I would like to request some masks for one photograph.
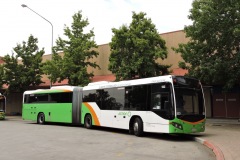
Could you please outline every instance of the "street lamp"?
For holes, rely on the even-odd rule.
[[[50,23],[50,24],[52,28],[52,36],[51,49],[51,54],[50,59],[52,59],[52,55],[53,45],[53,26],[51,22],[36,12],[30,8],[26,5],[24,4],[20,5],[24,8],[28,8],[29,9],[36,14],[45,20],[49,23]],[[50,79],[51,83],[50,81],[50,88],[52,86],[52,82]]]

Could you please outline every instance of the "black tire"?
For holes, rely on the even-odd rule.
[[[143,136],[144,132],[143,131],[143,123],[141,119],[139,118],[135,118],[133,125],[133,129],[134,135],[139,137]]]
[[[37,123],[40,124],[45,124],[45,117],[44,113],[39,113],[37,119]]]
[[[92,118],[90,114],[87,114],[85,117],[84,121],[84,125],[87,129],[91,129],[92,127]]]

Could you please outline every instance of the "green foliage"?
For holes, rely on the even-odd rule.
[[[109,60],[110,61],[109,66],[109,70],[116,75],[116,80],[125,79],[131,79],[137,77],[141,78],[155,76],[168,73],[168,68],[171,66],[157,64],[156,61],[159,58],[163,59],[167,58],[167,49],[164,41],[159,35],[154,25],[150,19],[145,18],[145,13],[141,12],[137,14],[133,11],[132,21],[129,27],[125,25],[122,26],[118,29],[113,28],[112,30],[113,34],[112,41],[110,44],[111,50],[111,54]]]
[[[90,30],[89,33],[84,33],[84,28],[89,26],[88,19],[83,19],[81,12],[80,11],[72,16],[73,22],[70,28],[65,25],[64,34],[69,40],[65,40],[59,37],[56,42],[57,46],[54,47],[54,52],[52,61],[47,61],[44,65],[43,69],[45,74],[48,74],[50,79],[54,82],[59,81],[59,82],[67,78],[70,85],[85,85],[89,83],[92,76],[93,78],[93,73],[87,73],[87,67],[89,66],[94,68],[99,67],[95,62],[91,62],[90,59],[98,56],[98,53],[91,49],[98,48],[93,38],[94,34],[93,30]],[[62,50],[64,52],[64,56],[60,57],[57,53]]]
[[[2,65],[0,65],[0,86],[4,85],[3,84],[3,82],[4,78],[3,80],[4,76],[4,69]],[[2,88],[1,86],[0,90]]]
[[[40,68],[41,68],[42,55],[44,54],[44,49],[38,51],[38,45],[37,47],[38,40],[31,35],[28,39],[28,41],[27,42],[23,41],[22,45],[17,43],[17,47],[14,48],[15,55],[15,57],[13,52],[11,56],[9,55],[4,56],[3,59],[5,62],[5,64],[3,64],[4,71],[3,78],[3,83],[9,85],[8,90],[11,91],[23,91],[29,88],[29,86],[34,86],[38,85],[42,83],[41,78],[42,72]],[[18,63],[18,59],[22,59],[22,63]]]
[[[210,84],[220,84],[224,85],[225,89],[230,89],[235,84],[240,82],[240,22],[240,0],[226,0],[222,1],[216,0],[195,0],[192,5],[193,8],[191,9],[189,17],[193,22],[193,25],[187,26],[185,28],[186,36],[190,37],[190,41],[186,44],[180,44],[176,51],[180,53],[185,62],[181,62],[180,67],[189,69],[189,75],[193,76],[200,79],[205,83]]]
[[[44,63],[43,64],[42,69],[44,74],[48,75],[48,78],[52,81],[50,82],[55,82],[59,81],[60,83],[59,75],[61,74],[63,67],[62,68],[63,64],[62,66],[62,60],[61,56],[54,52],[52,55],[51,60],[52,61],[48,60]],[[53,51],[55,51],[54,48]]]

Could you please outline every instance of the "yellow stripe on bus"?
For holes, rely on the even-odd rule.
[[[100,126],[100,123],[95,112],[91,106],[92,105],[90,105],[86,102],[84,102],[84,104],[89,110],[93,119],[96,126]]]

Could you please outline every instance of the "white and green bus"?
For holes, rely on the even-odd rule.
[[[141,136],[144,132],[165,133],[189,133],[204,132],[206,119],[204,97],[202,87],[200,81],[195,79],[182,76],[169,76],[163,76],[148,78],[115,82],[99,82],[91,83],[87,86],[83,87],[69,86],[60,86],[49,89],[28,91],[24,92],[23,99],[23,105],[22,116],[24,120],[33,120],[40,124],[47,122],[58,122],[78,124],[82,124],[87,128],[92,128],[92,126],[102,126],[129,130],[130,133],[133,133],[137,136]]]
[[[6,97],[0,93],[0,120],[4,120],[5,119],[6,107]]]

